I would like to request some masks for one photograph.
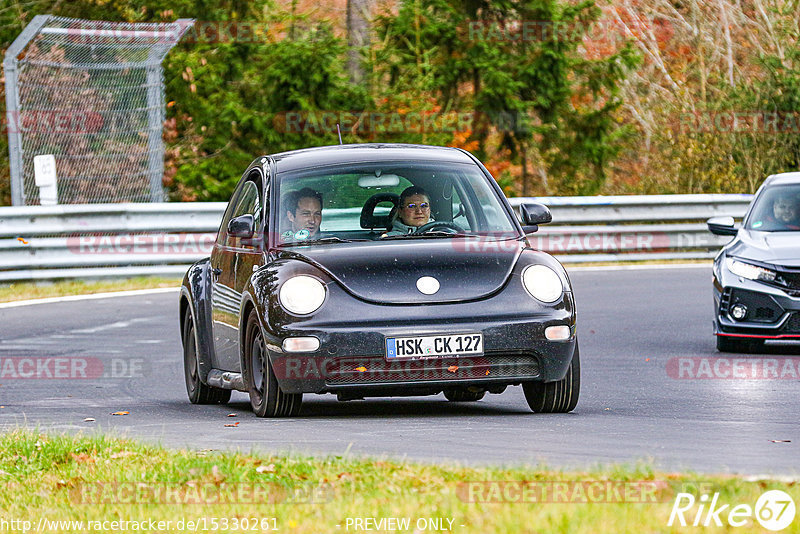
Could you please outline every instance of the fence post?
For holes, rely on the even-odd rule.
[[[36,15],[17,37],[6,51],[3,63],[6,88],[6,108],[9,152],[10,182],[12,205],[17,206],[25,205],[25,195],[23,179],[23,157],[21,137],[22,118],[20,116],[20,102],[18,80],[18,56],[30,41],[49,20],[51,15]]]
[[[148,133],[148,173],[150,184],[150,190],[151,202],[161,202],[165,201],[162,180],[164,169],[164,149],[162,136],[164,117],[163,70],[160,57],[161,53],[159,49],[154,48],[149,51],[146,69],[148,119],[147,123]]]

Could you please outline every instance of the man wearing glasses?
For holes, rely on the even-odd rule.
[[[400,196],[399,207],[396,220],[394,220],[392,229],[386,236],[403,235],[412,233],[425,224],[432,221],[429,197],[423,188],[416,186],[412,186],[405,189]]]

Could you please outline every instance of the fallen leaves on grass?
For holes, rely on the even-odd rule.
[[[70,453],[70,457],[77,463],[85,464],[86,463],[95,463],[95,459],[87,454],[85,453]]]

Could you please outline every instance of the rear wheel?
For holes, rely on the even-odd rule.
[[[746,353],[758,353],[764,350],[764,341],[760,339],[743,338],[716,335],[716,342],[717,350],[721,352]]]
[[[455,402],[475,402],[480,400],[485,396],[486,392],[485,390],[473,391],[467,388],[462,389],[445,390],[444,395],[448,401]]]
[[[243,373],[253,411],[258,417],[292,417],[298,415],[302,401],[302,394],[287,394],[280,389],[272,367],[255,310],[248,316],[246,331],[246,341],[243,365]]]
[[[572,411],[578,403],[580,388],[580,362],[578,346],[576,342],[575,350],[570,365],[564,378],[558,381],[546,383],[540,382],[529,382],[523,383],[523,390],[529,406],[534,412],[545,413],[566,413]]]
[[[183,336],[184,358],[184,370],[187,393],[190,401],[194,404],[223,404],[228,402],[231,396],[231,391],[225,389],[215,388],[202,383],[199,377],[199,368],[194,325],[191,311],[187,310],[184,322]]]

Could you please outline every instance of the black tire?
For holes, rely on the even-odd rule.
[[[540,382],[526,382],[522,384],[525,397],[531,410],[538,413],[567,413],[573,410],[578,402],[580,390],[580,362],[578,346],[576,342],[575,351],[565,377],[558,381],[546,383]]]
[[[274,373],[263,338],[256,311],[252,310],[248,318],[246,330],[244,353],[244,359],[242,366],[245,383],[248,391],[253,412],[259,417],[293,417],[299,414],[302,402],[302,393],[296,394],[288,394],[281,391]]]
[[[194,325],[191,311],[187,310],[184,321],[183,336],[184,360],[184,373],[187,392],[190,402],[194,404],[223,404],[229,402],[231,395],[231,390],[216,388],[203,384],[199,377],[197,349]]]
[[[486,391],[473,392],[466,388],[461,389],[444,390],[444,395],[448,401],[455,402],[475,402],[480,400],[486,395]]]
[[[716,342],[717,350],[721,352],[744,353],[759,353],[763,351],[764,347],[764,341],[760,339],[742,338],[726,336],[722,336],[716,335]]]

